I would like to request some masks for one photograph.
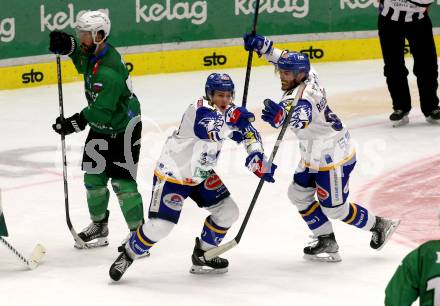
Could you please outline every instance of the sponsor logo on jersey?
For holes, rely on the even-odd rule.
[[[204,185],[205,189],[210,190],[216,190],[223,186],[223,183],[217,174],[213,174],[205,180]]]
[[[61,11],[56,12],[52,14],[50,13],[46,14],[45,8],[44,4],[40,6],[40,21],[41,19],[40,28],[41,32],[44,32],[46,28],[50,31],[58,30],[62,30],[70,26],[73,30],[76,26],[76,22],[77,18],[86,12],[85,10],[78,11],[75,15],[74,8],[74,4],[70,3],[67,5],[68,13]],[[105,9],[98,9],[109,17],[109,9],[107,8]]]
[[[165,4],[159,3],[151,3],[151,1],[147,1],[149,5],[141,5],[141,0],[136,0],[136,23],[140,23],[142,21],[147,22],[157,22],[165,19],[170,20],[178,19],[176,20],[189,19],[194,25],[200,25],[206,22],[208,15],[207,13],[208,9],[208,1],[196,1],[191,4],[189,1],[176,2],[172,4],[171,1],[167,0]]]
[[[11,42],[15,37],[15,18],[6,18],[2,20],[0,20],[0,41],[3,42]]]
[[[329,197],[329,192],[317,184],[317,190],[316,188],[317,195],[319,199],[320,200],[322,201],[328,199]]]
[[[101,83],[94,83],[92,86],[92,91],[96,93],[98,93],[102,90],[103,86],[103,84]]]
[[[180,211],[182,209],[184,198],[180,195],[175,193],[171,193],[166,195],[163,197],[163,203],[169,208],[176,211]]]

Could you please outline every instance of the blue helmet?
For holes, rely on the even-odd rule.
[[[277,63],[278,68],[280,69],[292,71],[295,73],[299,73],[304,72],[307,76],[310,70],[310,64],[308,56],[305,54],[297,52],[291,52],[287,51],[282,54]]]
[[[232,92],[232,96],[234,97],[235,91],[235,87],[233,82],[231,78],[228,74],[213,73],[208,76],[208,77],[206,81],[205,88],[205,93],[207,98],[210,100],[215,90],[216,91],[223,91]]]

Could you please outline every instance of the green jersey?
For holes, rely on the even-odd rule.
[[[112,134],[119,133],[125,130],[130,120],[140,114],[140,105],[135,95],[132,93],[131,82],[128,71],[118,51],[107,42],[105,47],[97,56],[83,55],[78,44],[75,50],[70,56],[78,72],[84,75],[85,87],[85,94],[89,105],[81,111],[91,128],[97,132],[107,134]]]
[[[385,306],[402,306],[411,305],[420,296],[420,306],[440,306],[440,239],[426,242],[410,253],[405,257],[387,286],[385,292],[386,296],[385,301]]]

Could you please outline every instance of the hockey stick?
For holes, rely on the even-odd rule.
[[[67,165],[66,154],[65,139],[65,135],[61,132],[62,155],[63,167],[64,193],[65,199],[65,205],[66,221],[69,229],[77,245],[81,248],[85,248],[86,244],[78,235],[73,226],[71,222],[69,211],[68,187],[67,176]],[[62,89],[61,66],[60,59],[60,55],[56,53],[57,73],[58,88],[59,104],[59,110],[61,119],[64,120],[63,96]]]
[[[241,225],[238,233],[234,239],[222,245],[216,247],[205,252],[204,256],[207,261],[219,255],[224,253],[239,244],[240,241],[249,219],[257,200],[263,185],[265,181],[261,178],[258,185],[244,219]],[[272,152],[270,158],[268,162],[271,166],[276,155],[280,145],[288,126],[294,111],[294,106],[298,101],[302,95],[305,87],[305,83],[301,83],[299,87],[294,100],[286,118],[283,124]]]
[[[248,54],[248,58],[246,74],[245,80],[244,89],[242,100],[242,107],[246,107],[247,101],[248,90],[250,78],[252,62],[253,54],[253,50],[250,50]],[[252,30],[251,32],[255,37],[256,33],[256,29],[258,18],[260,2],[260,0],[256,0],[256,3],[254,16]]]
[[[30,259],[28,259],[25,257],[10,244],[2,237],[0,237],[0,242],[1,242],[13,252],[16,257],[25,264],[32,270],[36,268],[40,263],[42,258],[46,252],[45,248],[40,244],[37,244],[32,253]]]

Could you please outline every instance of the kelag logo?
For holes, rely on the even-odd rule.
[[[307,49],[300,50],[300,53],[303,53],[308,55],[309,59],[321,59],[324,55],[324,50],[318,48],[316,49],[313,48],[313,46],[311,46]]]
[[[39,83],[40,82],[44,79],[44,76],[42,72],[34,71],[33,68],[32,68],[30,72],[22,74],[22,83],[25,84],[37,82]]]
[[[15,18],[4,18],[6,19],[0,20],[0,41],[3,42],[8,42],[12,41],[15,37]]]
[[[205,56],[203,59],[204,63],[204,66],[210,66],[225,65],[227,62],[227,57],[223,55],[218,55],[214,52],[213,54],[209,56]]]

